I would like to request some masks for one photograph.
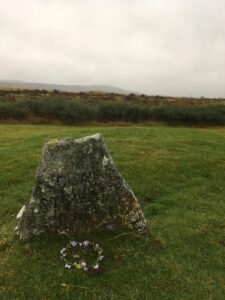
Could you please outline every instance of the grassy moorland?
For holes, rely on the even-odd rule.
[[[0,299],[46,299],[197,299],[225,300],[225,128],[210,129],[157,127],[76,127],[49,125],[5,125],[0,126]],[[64,136],[80,137],[97,132],[102,132],[115,162],[122,174],[134,190],[142,205],[150,228],[150,234],[145,236],[135,234],[111,233],[103,233],[88,238],[101,243],[105,251],[105,258],[101,274],[90,275],[78,270],[69,271],[64,269],[58,251],[69,241],[64,238],[49,237],[24,243],[14,239],[12,233],[17,213],[31,193],[36,168],[40,158],[41,148],[45,139]],[[78,237],[74,239],[83,239],[87,236]]]

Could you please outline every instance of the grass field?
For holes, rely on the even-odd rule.
[[[88,127],[12,125],[0,125],[0,299],[43,299],[182,299],[210,299],[221,300],[225,299],[225,128],[209,129],[160,127]],[[45,139],[55,137],[80,137],[97,132],[102,132],[111,153],[117,166],[136,194],[142,204],[150,229],[150,235],[142,236],[136,234],[106,233],[88,237],[101,243],[105,251],[105,259],[101,274],[89,275],[79,270],[69,271],[64,269],[59,257],[59,250],[67,243],[67,239],[50,237],[42,240],[35,240],[28,243],[18,242],[12,235],[16,215],[31,193],[36,168],[40,158],[41,148]]]

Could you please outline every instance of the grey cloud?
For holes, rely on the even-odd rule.
[[[113,85],[130,90],[134,90],[150,94],[221,97],[225,97],[225,87],[224,83],[225,73],[225,2],[221,0],[120,0],[109,1],[99,0],[47,0],[0,0],[0,78],[64,84],[98,84]]]

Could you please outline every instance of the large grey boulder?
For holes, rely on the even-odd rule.
[[[44,145],[42,152],[42,158],[36,174],[35,183],[31,197],[28,203],[24,205],[17,216],[17,223],[15,228],[15,232],[22,240],[48,232],[57,233],[83,233],[104,230],[112,230],[125,228],[143,231],[146,229],[146,222],[139,204],[133,192],[118,171],[107,149],[101,134],[96,134],[85,138],[77,139],[70,138],[49,140]]]

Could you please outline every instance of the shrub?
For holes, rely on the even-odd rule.
[[[11,102],[4,103],[0,102],[0,119],[6,120],[9,119],[21,120],[25,118],[26,117],[28,113],[28,109],[26,105],[23,104],[25,103],[9,103]]]
[[[42,117],[50,121],[53,120],[62,122],[68,124],[74,124],[86,121],[91,121],[93,120],[101,122],[116,121],[139,122],[149,121],[153,120],[158,121],[162,121],[170,124],[201,125],[225,125],[225,105],[185,106],[181,106],[173,104],[162,104],[155,107],[150,107],[146,105],[119,101],[108,101],[99,103],[94,106],[90,104],[86,104],[80,101],[73,102],[66,100],[63,96],[58,96],[43,97],[36,99],[24,99],[23,101],[13,102],[0,102],[0,120],[8,120],[12,119],[19,120],[25,119],[31,117]]]
[[[177,124],[198,125],[202,124],[205,125],[225,125],[225,105],[218,105],[196,106],[191,106],[187,107],[172,105],[162,105],[152,109],[152,116],[154,120],[163,121],[172,124]]]
[[[104,102],[106,103],[101,103],[97,105],[97,107],[96,112],[98,121],[102,122],[103,121],[121,121],[138,122],[145,121],[149,120],[150,116],[150,111],[148,107],[143,105],[140,105],[130,104],[126,102]]]

